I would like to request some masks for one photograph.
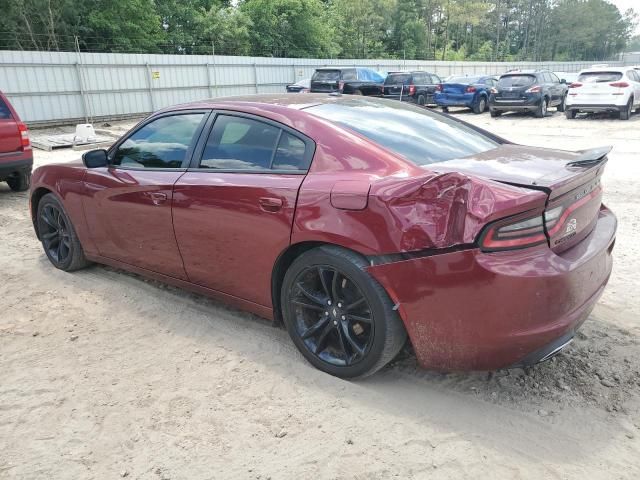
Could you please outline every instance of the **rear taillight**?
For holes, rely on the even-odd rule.
[[[414,95],[416,91],[416,89],[415,85],[409,85],[408,92],[409,95]]]
[[[438,84],[437,86],[436,84],[435,90],[439,92],[442,92],[443,90],[443,86],[442,84]]]
[[[338,88],[341,93],[343,91],[345,82],[343,81],[339,81],[338,84]]]
[[[479,243],[482,250],[490,252],[495,251],[519,249],[547,243],[547,238],[545,234],[544,219],[542,213],[532,216],[525,216],[509,217],[490,224],[484,229],[480,237]]]
[[[30,141],[28,133],[28,129],[26,125],[24,123],[20,122],[19,124],[18,122],[18,129],[20,133],[21,137],[21,145],[24,151],[25,150],[31,149]]]
[[[630,86],[627,82],[616,82],[608,84],[612,87],[621,88],[626,88]]]
[[[578,82],[574,82],[570,84],[568,88],[578,88],[583,86],[583,84]]]
[[[528,93],[537,93],[541,92],[542,89],[541,86],[540,86],[537,85],[530,88],[525,92]]]
[[[468,86],[465,90],[466,93],[472,93],[476,92],[476,87],[472,86]]]

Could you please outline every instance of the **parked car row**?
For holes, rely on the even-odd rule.
[[[437,106],[447,113],[450,107],[467,107],[478,115],[489,110],[492,117],[498,117],[506,112],[527,112],[541,119],[546,116],[549,108],[555,108],[559,112],[565,112],[568,119],[574,119],[579,112],[616,112],[624,121],[630,117],[634,109],[640,110],[640,67],[610,67],[606,65],[595,65],[578,73],[561,72],[555,73],[548,70],[513,70],[499,76],[487,75],[451,76],[444,80],[436,74],[424,71],[409,71],[387,72],[385,76],[369,68],[341,67],[317,68],[311,79],[286,86],[287,93],[327,93],[375,96],[427,106]]]

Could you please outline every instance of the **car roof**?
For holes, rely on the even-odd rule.
[[[592,73],[603,72],[607,72],[626,73],[627,71],[634,70],[634,68],[625,66],[626,67],[606,66],[597,66],[583,69],[579,72],[580,74],[585,73],[594,72]]]
[[[350,70],[360,68],[365,68],[363,67],[341,66],[336,66],[330,67],[332,66],[327,66],[325,67],[319,67],[315,69],[316,71],[321,70],[344,70],[348,69]]]

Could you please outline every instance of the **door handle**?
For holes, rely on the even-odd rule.
[[[274,212],[278,211],[282,208],[283,204],[283,200],[279,198],[269,197],[263,197],[259,199],[260,207],[265,211],[270,212]]]
[[[167,196],[165,193],[159,192],[149,192],[148,195],[154,205],[158,205],[162,204],[167,201]]]

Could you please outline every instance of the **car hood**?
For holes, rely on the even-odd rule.
[[[424,167],[438,173],[455,172],[475,175],[508,184],[544,190],[551,192],[560,193],[565,190],[565,186],[574,184],[581,177],[596,168],[600,168],[605,164],[604,160],[612,147],[605,147],[575,152],[534,147],[511,144],[506,144],[477,155],[428,165]]]

